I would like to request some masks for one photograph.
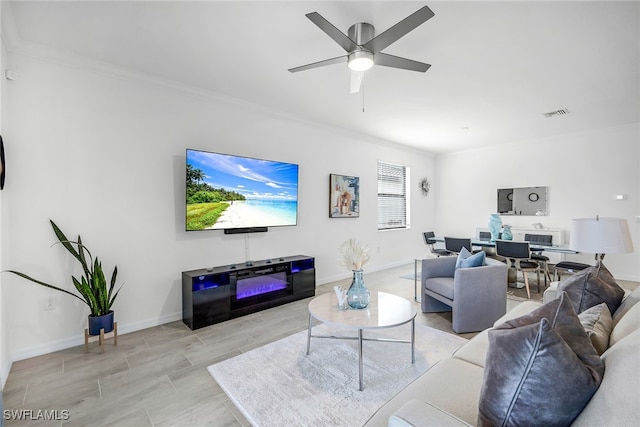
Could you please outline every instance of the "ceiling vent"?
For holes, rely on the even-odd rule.
[[[562,109],[545,113],[543,113],[543,116],[547,118],[551,118],[556,116],[560,116],[569,114],[569,110],[565,108],[566,109]]]

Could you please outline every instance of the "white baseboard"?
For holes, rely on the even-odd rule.
[[[371,273],[381,271],[414,263],[414,259],[409,260],[403,260],[396,262],[379,266],[368,268],[365,269],[365,273],[370,271]],[[316,280],[316,286],[318,286],[330,283],[337,281],[351,278],[352,274],[347,271],[340,274],[328,277],[321,278]]]
[[[81,333],[77,333],[72,336],[52,342],[23,349],[14,353],[10,353],[10,363],[0,367],[3,381],[5,381],[10,371],[13,362],[30,358],[84,344],[84,339]],[[172,322],[182,320],[182,311],[138,322],[123,324],[119,322],[118,327],[119,336],[121,335]],[[414,259],[409,259],[369,268],[367,268],[367,272],[376,272],[413,263]],[[351,273],[345,272],[334,276],[322,278],[316,281],[316,286],[326,284],[340,280],[351,278]]]
[[[73,336],[44,344],[23,349],[10,355],[11,362],[8,367],[2,366],[3,381],[5,382],[13,362],[30,358],[80,345],[84,345],[84,339],[81,333]],[[182,311],[170,314],[161,316],[154,319],[150,319],[138,322],[126,324],[118,323],[118,334],[121,335],[140,330],[180,320],[182,319]],[[6,377],[4,371],[6,369]]]
[[[622,275],[620,276],[619,276],[614,277],[618,280],[623,280],[627,281],[638,282],[640,283],[640,277],[636,276],[630,276]]]

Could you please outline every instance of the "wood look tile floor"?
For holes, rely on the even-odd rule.
[[[34,421],[4,420],[8,426],[249,426],[247,421],[212,378],[206,368],[210,365],[306,329],[308,322],[307,306],[310,299],[306,299],[193,331],[179,321],[119,336],[117,347],[108,341],[103,355],[99,353],[96,342],[86,354],[83,345],[13,363],[3,392],[4,410],[32,410],[34,415],[39,410],[57,410],[60,419],[68,411],[68,420]],[[414,301],[414,281],[400,277],[414,272],[413,264],[373,273],[365,273],[365,283],[369,288],[397,294],[415,303],[418,311],[417,321],[429,326],[451,332],[451,317],[449,313],[422,314],[418,303]],[[350,279],[318,286],[316,294],[331,292],[335,283],[347,288]],[[508,309],[519,303],[508,299]],[[475,334],[464,334],[468,339]],[[631,288],[638,284],[628,282]]]

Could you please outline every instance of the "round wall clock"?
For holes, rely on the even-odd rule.
[[[539,199],[539,195],[536,193],[533,192],[528,195],[528,199],[532,202],[538,201]]]
[[[422,178],[419,182],[419,186],[424,196],[427,196],[430,190],[430,183],[428,179],[426,178]]]

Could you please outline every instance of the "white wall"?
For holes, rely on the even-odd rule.
[[[85,70],[9,53],[7,60],[20,77],[6,86],[5,136],[12,146],[7,189],[4,195],[10,202],[5,212],[10,228],[3,233],[11,253],[6,266],[71,288],[69,274],[77,271],[72,259],[60,246],[50,247],[55,240],[47,219],[52,218],[70,238],[80,232],[86,245],[99,256],[108,271],[117,263],[120,279],[127,283],[114,307],[120,331],[125,332],[181,318],[181,271],[245,261],[245,242],[249,244],[249,257],[253,260],[297,254],[316,256],[317,282],[322,283],[350,275],[337,264],[337,246],[351,235],[368,243],[373,253],[369,271],[407,262],[426,252],[419,233],[434,226],[434,197],[423,197],[415,190],[411,213],[413,224],[411,230],[380,232],[376,231],[376,161],[380,159],[410,166],[416,190],[418,177],[434,175],[434,158],[426,153],[286,117],[245,104],[132,76]],[[185,147],[298,163],[300,167],[299,221],[296,227],[272,228],[269,232],[246,235],[225,235],[220,231],[184,232]],[[8,311],[10,357],[15,360],[81,343],[88,310],[75,300],[4,273],[3,282]],[[361,182],[361,217],[357,219],[328,219],[329,173],[359,175]],[[43,311],[43,299],[49,295],[56,295],[58,307],[51,311]]]
[[[441,235],[473,235],[476,227],[486,227],[489,214],[496,212],[496,190],[500,188],[534,186],[548,186],[548,216],[502,216],[503,222],[513,226],[531,227],[533,223],[541,222],[546,228],[559,228],[565,230],[565,243],[570,240],[569,232],[571,219],[596,216],[627,218],[635,250],[629,254],[608,254],[604,262],[617,279],[640,281],[640,263],[637,258],[640,251],[640,224],[635,222],[635,217],[640,214],[640,127],[637,123],[626,126],[555,137],[542,140],[514,143],[505,147],[481,149],[438,156],[436,160],[436,214],[437,232]],[[593,254],[568,255],[566,259],[593,264]],[[614,200],[615,194],[627,194],[627,199],[623,201]]]
[[[4,293],[3,278],[0,273],[0,389],[4,387],[5,382],[9,372],[9,364],[5,362],[9,357],[8,347],[6,340],[8,335],[5,318],[6,311],[4,308]],[[4,205],[2,196],[0,193],[0,272],[4,269],[5,265],[4,260],[4,249],[5,244],[4,233]],[[0,135],[2,135],[2,122],[5,79],[0,77]],[[6,50],[3,37],[0,37],[0,73],[4,73],[5,66]],[[1,26],[2,20],[3,2],[0,2],[0,36],[2,35]],[[0,395],[0,410],[3,410],[2,398]]]

